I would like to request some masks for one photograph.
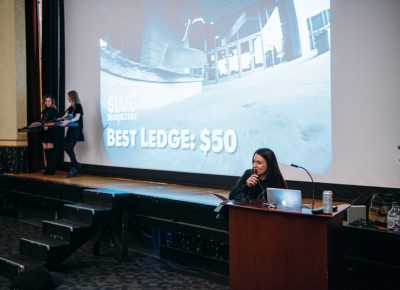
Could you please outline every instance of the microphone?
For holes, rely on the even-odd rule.
[[[259,199],[262,195],[262,199],[264,202],[265,198],[265,189],[260,182],[258,178],[257,177],[257,182],[260,187],[262,191],[258,196],[257,199]],[[253,168],[253,173],[257,175],[258,176],[256,168]]]
[[[312,183],[312,206],[311,210],[313,213],[314,208],[315,192],[315,188],[314,181],[311,175],[307,169],[301,166],[294,164],[289,164],[293,167],[296,168],[300,168],[306,171],[306,172],[310,178]]]

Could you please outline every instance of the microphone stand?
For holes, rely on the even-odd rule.
[[[312,212],[314,208],[315,192],[315,188],[314,181],[311,175],[307,169],[301,166],[295,164],[291,164],[292,167],[296,168],[300,168],[306,171],[306,172],[310,178],[312,182],[312,206],[311,210]]]

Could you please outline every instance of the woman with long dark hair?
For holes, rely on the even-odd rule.
[[[55,147],[56,139],[56,134],[54,126],[48,126],[48,122],[53,122],[57,119],[59,115],[56,107],[55,100],[52,96],[46,95],[43,99],[42,109],[41,116],[41,121],[43,126],[43,130],[41,132],[41,137],[42,147],[45,155],[46,165],[45,171],[42,173],[45,175],[55,175],[56,159]]]
[[[253,199],[261,198],[262,194],[265,194],[267,187],[282,188],[287,188],[287,185],[280,171],[276,156],[272,150],[267,148],[260,148],[253,154],[252,163],[252,169],[247,169],[239,180],[232,188],[228,199],[234,200]]]
[[[74,148],[77,142],[84,141],[83,128],[83,110],[78,94],[74,89],[67,94],[67,99],[71,106],[66,110],[64,117],[63,126],[67,126],[72,122],[77,122],[77,126],[69,126],[67,129],[67,133],[65,137],[65,141],[64,148],[69,157],[71,162],[71,166],[69,171],[66,177],[74,177],[78,172],[79,163],[78,162],[75,155]],[[72,118],[68,118],[69,115]]]

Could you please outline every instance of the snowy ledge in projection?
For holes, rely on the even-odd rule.
[[[318,54],[312,54],[265,69],[260,68],[239,78],[231,79],[214,84],[204,85],[202,76],[195,77],[158,68],[154,68],[132,61],[121,51],[101,41],[100,46],[101,69],[100,78],[101,115],[103,128],[103,147],[109,159],[110,166],[225,175],[241,175],[244,169],[251,167],[251,154],[259,147],[269,147],[275,151],[280,163],[288,164],[295,163],[303,166],[315,173],[322,173],[330,167],[332,157],[330,72],[330,51]]]

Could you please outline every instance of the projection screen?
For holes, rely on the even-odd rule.
[[[393,49],[383,45],[382,40],[399,45],[399,36],[384,37],[390,23],[399,23],[391,8],[400,6],[393,1],[383,1],[388,4],[382,7],[370,1],[365,6],[359,1],[336,1],[332,4],[327,0],[218,0],[159,1],[155,0],[82,1],[70,0],[65,3],[66,90],[78,90],[84,110],[86,140],[77,146],[78,158],[82,163],[115,167],[238,176],[250,167],[253,152],[260,147],[268,147],[275,151],[285,178],[292,180],[309,180],[305,173],[290,167],[291,162],[307,168],[318,182],[394,187],[400,186],[400,166],[395,124],[400,123],[393,106],[400,107],[395,91],[400,85],[374,71],[365,69],[364,57],[368,55],[369,68],[385,66],[385,73],[399,75],[399,60]],[[381,61],[393,53],[392,63],[383,63],[369,56],[369,51],[378,48],[384,52],[380,54]],[[377,89],[367,89],[373,83],[386,92],[384,97],[376,95]],[[381,18],[372,25],[368,15]],[[373,25],[375,33],[368,30]]]

